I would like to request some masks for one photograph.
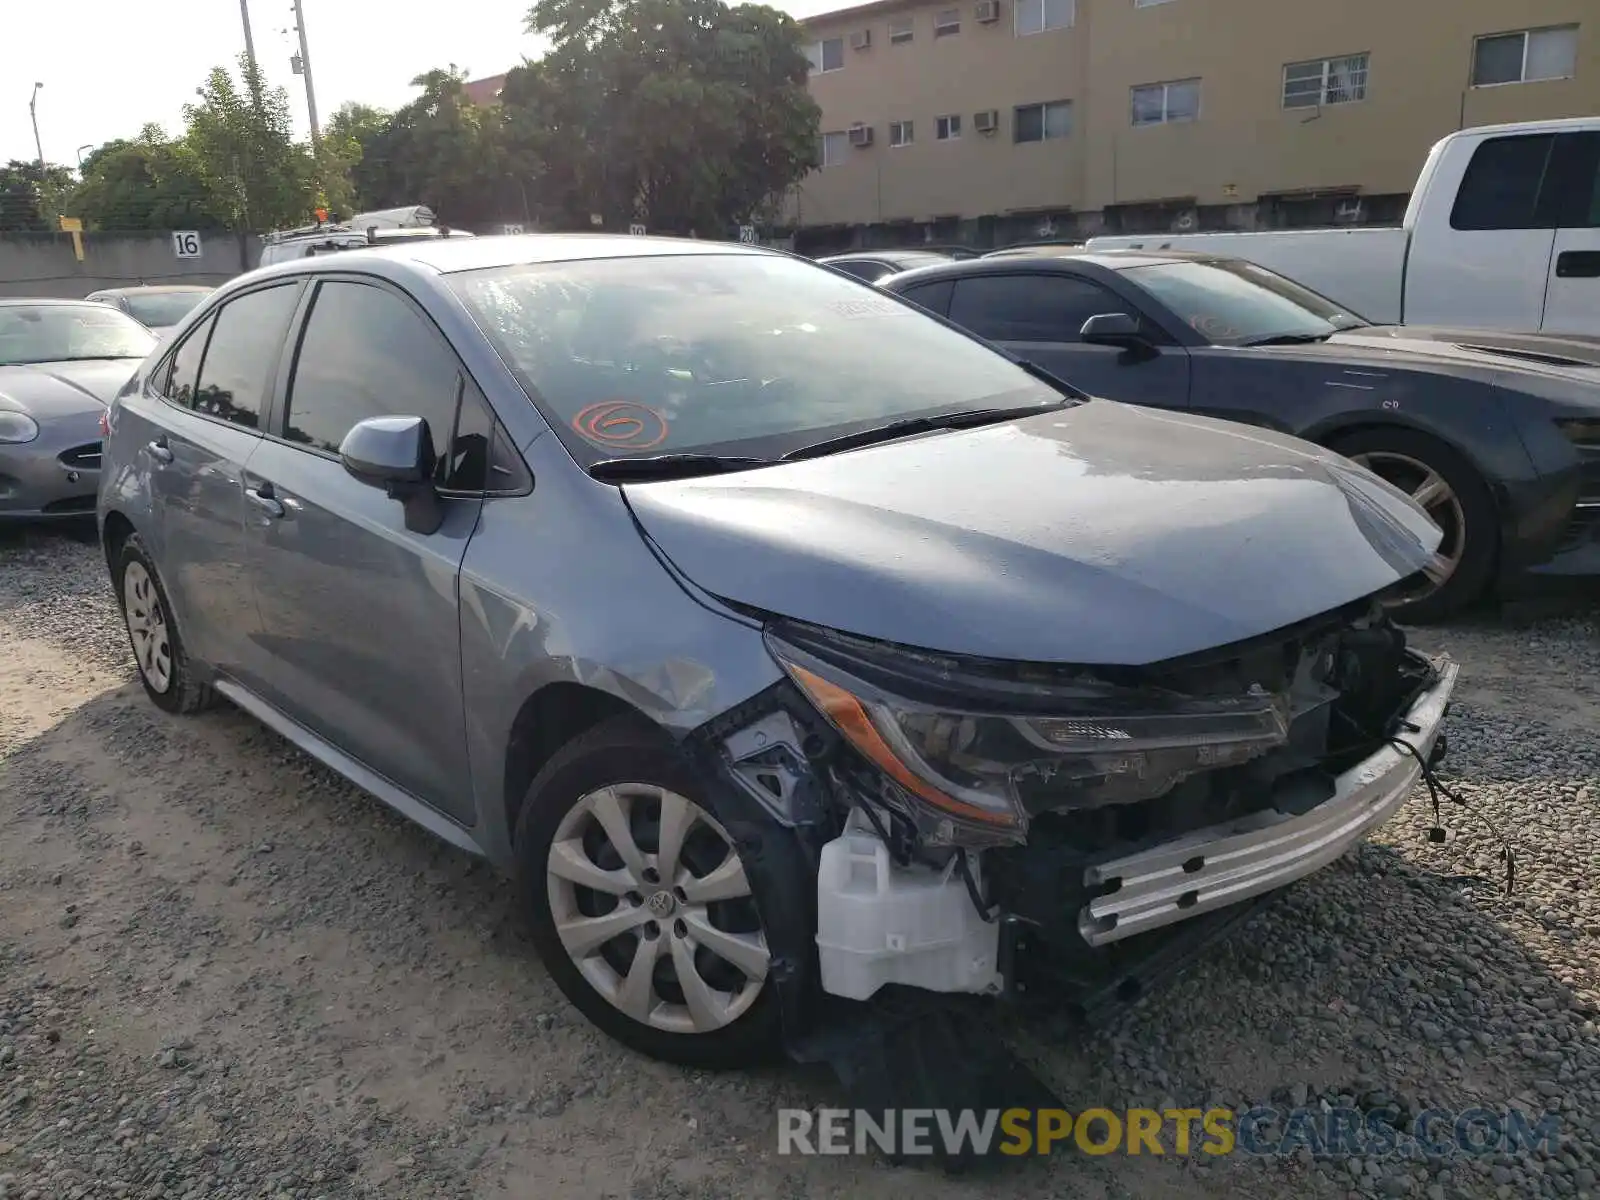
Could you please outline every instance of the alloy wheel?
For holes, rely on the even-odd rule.
[[[123,578],[123,607],[136,661],[147,683],[155,692],[164,694],[172,684],[172,655],[166,616],[152,576],[139,561],[127,563]]]
[[[1428,582],[1400,599],[1412,601],[1443,586],[1459,567],[1466,548],[1466,518],[1461,500],[1440,472],[1412,456],[1396,452],[1379,450],[1354,454],[1351,459],[1410,496],[1440,528],[1443,535],[1438,549],[1424,572]]]
[[[673,1033],[707,1033],[730,1025],[751,1008],[765,984],[771,957],[745,872],[729,835],[707,811],[683,796],[657,785],[625,782],[584,794],[562,819],[547,855],[547,891],[555,929],[563,948],[591,986],[612,1005],[639,1023]]]

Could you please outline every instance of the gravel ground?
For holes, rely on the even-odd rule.
[[[776,1154],[776,1108],[839,1102],[826,1076],[798,1069],[707,1077],[640,1060],[596,1034],[564,1003],[531,954],[500,879],[350,788],[241,714],[225,709],[189,721],[161,715],[138,691],[96,547],[61,533],[34,533],[0,542],[0,1123],[0,1198],[602,1195],[640,1200],[741,1195],[962,1198],[994,1194],[997,1184],[855,1158],[790,1159]],[[1012,1031],[1070,1105],[1248,1106],[1253,1103],[1548,1110],[1559,1115],[1563,1139],[1554,1152],[1486,1159],[1121,1157],[1061,1156],[1017,1165],[999,1188],[1018,1197],[1600,1197],[1600,740],[1600,636],[1591,602],[1422,634],[1463,663],[1445,776],[1517,844],[1518,888],[1509,900],[1498,892],[1497,842],[1474,822],[1447,846],[1427,842],[1428,808],[1417,799],[1371,844],[1294,890],[1185,975],[1087,1035],[1028,1023]]]

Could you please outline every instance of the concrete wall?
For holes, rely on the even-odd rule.
[[[78,298],[101,288],[169,283],[219,284],[253,267],[260,259],[260,239],[254,236],[220,232],[201,235],[201,258],[183,260],[175,256],[171,233],[83,233],[84,262],[76,259],[70,234],[32,233],[0,233],[0,296],[40,296]]]

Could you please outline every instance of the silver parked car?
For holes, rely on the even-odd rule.
[[[600,1027],[641,1051],[685,1064],[745,1063],[803,1032],[827,994],[861,1000],[892,984],[941,993],[1011,993],[1022,976],[1076,988],[1099,960],[1127,962],[1327,863],[1391,815],[1429,758],[1456,668],[1409,651],[1381,602],[1428,564],[1441,534],[1409,498],[1343,458],[1268,431],[1086,398],[900,299],[790,255],[710,242],[574,235],[450,240],[304,259],[243,275],[206,300],[112,406],[99,516],[105,551],[148,696],[168,712],[193,712],[221,695],[450,843],[491,860],[518,878],[539,952],[565,994]]]
[[[0,522],[91,515],[99,482],[102,424],[110,400],[157,344],[154,335],[122,313],[86,301],[0,298]]]
[[[207,295],[214,289],[204,285],[141,285],[132,287],[105,289],[90,294],[86,299],[115,307],[152,330],[165,330],[175,325]]]

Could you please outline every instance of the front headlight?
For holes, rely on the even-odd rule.
[[[1124,803],[1160,796],[1188,775],[1243,763],[1285,743],[1289,724],[1289,699],[1257,688],[1235,695],[1193,697],[1154,689],[1119,687],[1083,676],[1071,685],[1009,689],[1010,697],[976,688],[963,697],[960,681],[949,676],[935,683],[926,699],[912,699],[884,686],[885,676],[865,662],[834,661],[768,633],[769,646],[790,677],[841,735],[904,793],[920,834],[931,845],[1019,843],[1025,839],[1030,818],[1040,812]]]
[[[9,411],[0,411],[0,443],[11,444],[27,443],[35,439],[39,434],[39,427],[35,421],[23,412]]]

